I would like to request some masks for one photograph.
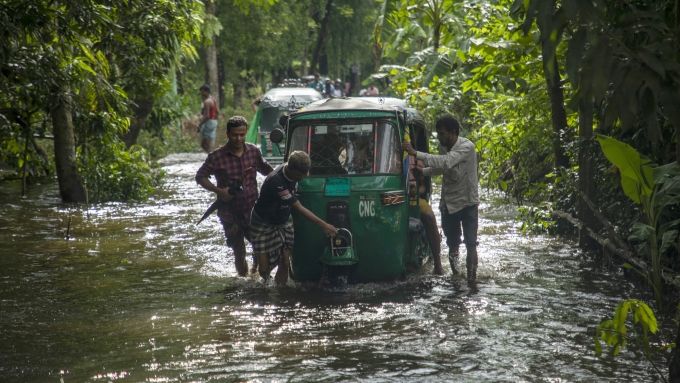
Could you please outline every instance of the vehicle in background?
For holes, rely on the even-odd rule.
[[[288,114],[314,101],[322,99],[322,95],[314,89],[302,87],[280,87],[269,89],[260,99],[254,116],[251,121],[246,137],[246,141],[259,146],[264,157],[273,165],[281,163],[283,158],[283,149],[269,139],[269,135],[276,127],[280,127],[279,122],[279,118],[284,114]]]

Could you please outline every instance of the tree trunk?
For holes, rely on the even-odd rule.
[[[357,94],[357,90],[360,86],[360,77],[361,73],[360,66],[356,63],[351,65],[350,70],[350,94],[346,95],[348,96],[354,96]]]
[[[237,109],[241,106],[239,104],[245,96],[245,92],[244,87],[242,81],[236,80],[232,83],[233,89],[233,95],[232,106],[236,109]]]
[[[566,114],[564,104],[564,99],[558,64],[555,55],[548,52],[546,44],[542,42],[543,65],[551,106],[551,116],[553,131],[553,148],[555,159],[555,168],[565,168],[569,167],[569,161],[562,145],[562,136],[566,130],[567,126]],[[547,62],[545,57],[551,57]]]
[[[579,148],[578,159],[579,165],[578,176],[579,182],[578,186],[582,196],[585,196],[588,200],[593,201],[594,187],[592,159],[593,149],[593,105],[591,97],[587,96],[583,96],[579,105]],[[587,205],[583,198],[579,198],[577,204],[577,217],[587,226],[594,229],[596,226],[592,212]],[[587,235],[579,235],[579,243],[581,247],[589,247],[591,244]]]
[[[216,40],[218,36],[214,35],[210,37],[210,44],[205,48],[206,56],[205,60],[206,72],[206,83],[210,86],[211,94],[216,101],[217,105],[221,105],[218,73],[217,50]],[[205,0],[205,11],[207,16],[215,17],[216,13],[216,5],[214,0]]]
[[[34,150],[37,154],[40,159],[42,170],[45,175],[50,175],[50,166],[49,168],[50,161],[48,156],[44,149],[36,142],[35,137],[31,136],[31,144]]]
[[[562,145],[562,137],[567,129],[567,123],[563,92],[556,51],[557,46],[559,42],[561,31],[555,30],[553,25],[539,16],[537,23],[540,33],[540,38],[543,68],[551,105],[551,116],[553,132],[553,148],[555,159],[554,165],[556,169],[569,167],[569,161]],[[555,6],[545,3],[542,5],[552,7]]]
[[[141,100],[137,100],[133,109],[134,116],[133,116],[130,127],[123,137],[123,140],[127,148],[135,144],[140,132],[145,127],[145,123],[153,108],[154,101],[152,96],[148,96]]]
[[[676,161],[680,166],[680,127],[678,128],[676,128]]]
[[[680,1],[675,0],[674,5],[675,23],[675,27],[674,29],[676,33],[675,39],[676,47],[676,52],[679,52],[678,48],[680,48]],[[680,126],[676,125],[676,161],[680,166]],[[678,356],[678,350],[680,343],[676,343],[676,348],[675,348],[677,360],[680,362],[680,356]],[[680,371],[678,374],[678,379],[680,379]],[[678,58],[679,55],[676,55],[676,63]],[[680,340],[680,334],[678,334],[679,338]],[[677,368],[680,369],[680,367]]]
[[[433,36],[433,45],[434,53],[437,53],[438,49],[440,45],[441,35],[441,30],[442,26],[441,23],[437,23],[434,27]]]
[[[63,202],[87,202],[87,193],[77,169],[76,157],[74,128],[71,113],[71,98],[68,93],[61,91],[56,93],[54,104],[50,108],[50,112],[53,128],[55,162],[60,194]]]
[[[216,52],[217,58],[217,68],[218,72],[217,74],[218,84],[225,84],[225,78],[224,61],[218,51]],[[225,108],[226,101],[225,100],[224,87],[219,85],[216,91],[217,96],[216,100],[218,103],[219,109],[221,110]]]
[[[319,58],[319,71],[320,73],[329,74],[328,59],[328,57],[326,53],[322,53]]]
[[[326,53],[325,45],[326,45],[327,36],[330,22],[330,18],[332,7],[333,0],[327,0],[325,11],[324,15],[320,22],[318,35],[315,47],[313,53],[310,65],[310,71],[315,72],[317,69],[322,56]]]

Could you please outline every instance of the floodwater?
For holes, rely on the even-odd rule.
[[[213,198],[192,180],[204,154],[180,154],[162,161],[169,178],[160,196],[143,204],[108,204],[79,207],[60,205],[55,186],[35,186],[27,198],[18,198],[18,189],[4,184],[0,187],[0,381],[6,382],[238,382],[359,382],[543,381],[552,382],[621,381],[651,382],[660,380],[651,363],[627,350],[617,358],[594,356],[593,337],[595,327],[624,298],[633,297],[634,289],[626,280],[580,252],[573,244],[552,237],[521,235],[513,207],[485,201],[480,207],[480,260],[478,289],[470,289],[461,276],[431,276],[431,264],[422,273],[397,282],[351,286],[345,291],[318,291],[293,284],[280,290],[253,277],[237,278],[231,253],[224,246],[221,228],[214,216],[196,227],[195,223]]]

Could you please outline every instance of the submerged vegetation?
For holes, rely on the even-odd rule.
[[[465,134],[477,144],[482,186],[502,192],[509,202],[521,205],[526,229],[577,235],[581,244],[619,255],[644,277],[652,288],[660,321],[672,322],[675,305],[667,287],[677,285],[680,268],[680,111],[680,55],[680,8],[677,1],[537,0],[460,1],[448,0],[304,0],[292,2],[273,0],[211,0],[51,2],[6,0],[0,4],[0,173],[5,178],[22,179],[26,188],[36,178],[57,176],[61,198],[67,203],[148,199],[162,178],[152,161],[175,150],[198,150],[189,120],[199,109],[198,87],[203,83],[211,84],[224,116],[236,113],[250,117],[250,103],[266,89],[287,79],[317,72],[350,85],[352,96],[369,83],[377,84],[384,95],[403,97],[420,110],[430,124],[439,113],[448,112],[460,116]],[[671,380],[680,381],[680,357],[677,346],[669,364]],[[648,313],[641,302],[626,308]]]

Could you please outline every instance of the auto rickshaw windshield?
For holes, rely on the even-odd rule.
[[[266,133],[270,132],[275,128],[280,127],[278,123],[280,116],[288,112],[288,108],[274,106],[270,106],[262,109],[262,114],[260,124],[260,132]]]
[[[388,122],[384,121],[331,122],[325,121],[321,123],[294,127],[290,138],[290,151],[301,150],[309,154],[312,162],[310,172],[310,176],[381,174],[401,174],[402,168],[401,147],[397,128]]]

